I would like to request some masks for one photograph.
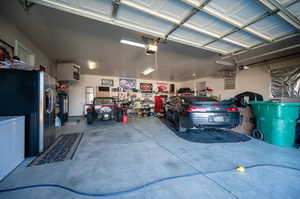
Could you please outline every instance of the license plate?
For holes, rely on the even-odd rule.
[[[216,116],[212,118],[214,119],[213,120],[216,122],[224,122],[224,117],[222,116]]]

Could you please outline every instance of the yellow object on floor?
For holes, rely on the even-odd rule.
[[[246,168],[243,166],[239,166],[235,168],[237,170],[235,171],[241,172],[245,172]]]

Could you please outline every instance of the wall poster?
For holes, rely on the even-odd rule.
[[[136,80],[134,79],[120,78],[119,84],[120,88],[126,89],[128,90],[132,90],[136,89]]]
[[[143,91],[152,92],[153,88],[153,85],[150,83],[140,83],[140,89],[143,93]]]
[[[114,85],[114,80],[112,79],[101,79],[101,86],[109,87],[113,87]]]
[[[168,86],[169,88],[168,83],[157,82],[157,88],[158,92],[168,92]]]

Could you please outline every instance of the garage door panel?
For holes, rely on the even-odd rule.
[[[295,32],[295,29],[290,25],[282,20],[278,17],[274,15],[267,17],[253,24],[246,28],[247,30],[257,32],[262,35],[269,38],[269,39],[273,39],[273,40],[281,37],[287,35],[291,34]]]
[[[54,0],[54,1],[65,4],[72,5],[76,5],[77,4],[77,0]]]
[[[79,7],[86,10],[91,11],[95,13],[98,13],[103,14],[107,16],[111,16],[112,14],[112,0],[104,0],[98,1],[100,0],[87,0],[83,1],[78,1],[79,3]]]
[[[147,29],[151,31],[155,31],[159,34],[164,35],[168,33],[172,28],[174,24],[158,18],[147,14],[132,8],[130,8],[126,6],[120,6],[116,17],[117,21],[126,23],[131,24],[135,26]]]
[[[266,10],[259,5],[254,1],[244,0],[213,0],[204,7],[204,9],[218,16],[220,16],[239,26],[242,26],[247,24],[254,20],[258,17],[261,16],[267,12]]]
[[[198,7],[203,4],[206,0],[181,0],[193,6]]]
[[[182,20],[190,13],[193,8],[190,6],[180,1],[176,0],[159,0],[161,1],[153,0],[122,0],[121,3],[139,9],[148,13],[150,13],[156,16],[159,16],[171,21],[171,22],[178,23]]]
[[[216,41],[204,47],[214,50],[216,50],[225,54],[227,54],[235,52],[242,49],[242,48],[236,45],[226,42],[226,41],[225,41],[220,40]]]
[[[48,6],[90,18],[126,28],[156,37],[167,38],[186,44],[202,48],[206,44],[219,39],[220,40],[208,45],[211,51],[226,53],[234,52],[244,48],[250,48],[259,44],[294,34],[298,25],[296,20],[289,20],[289,17],[281,11],[274,13],[270,13],[270,9],[266,8],[262,3],[268,6],[270,0],[204,0],[122,0],[118,1],[112,0],[32,0],[33,2]],[[300,0],[276,0],[293,14],[300,19]],[[112,16],[113,6],[118,4],[117,9],[116,16]],[[194,9],[202,5],[201,9]],[[273,11],[277,10],[273,7]]]
[[[235,27],[227,23],[220,20],[205,13],[199,11],[199,12],[190,18],[184,25],[184,26],[201,32],[208,33],[217,37],[219,37],[235,29]]]
[[[299,19],[300,19],[300,1],[288,7],[288,10]]]
[[[276,0],[277,2],[283,5],[287,5],[295,1],[293,0]]]
[[[214,40],[214,38],[209,36],[192,30],[187,28],[183,28],[179,28],[168,37],[174,40],[184,40],[188,42],[194,43],[195,45],[202,46],[205,44]]]
[[[247,48],[249,48],[265,42],[265,41],[247,32],[241,30],[241,31],[236,32],[232,34],[231,34],[224,38],[224,40],[231,42],[244,47]]]

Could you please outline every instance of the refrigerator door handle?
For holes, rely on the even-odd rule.
[[[46,90],[47,92],[48,97],[47,95],[48,99],[49,97],[48,102],[48,106],[46,110],[46,111],[48,114],[52,112],[53,111],[54,101],[53,103],[54,99],[53,90],[50,88],[49,88]]]
[[[51,97],[51,101],[50,106],[51,104],[50,109],[50,113],[53,111],[54,107],[54,93],[53,89],[50,89]]]

